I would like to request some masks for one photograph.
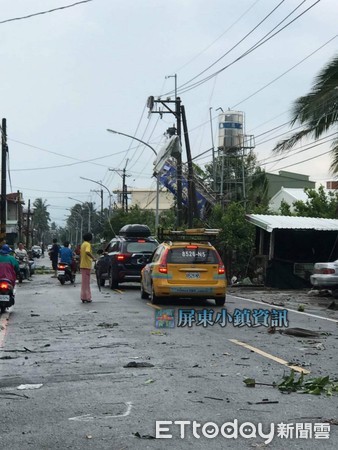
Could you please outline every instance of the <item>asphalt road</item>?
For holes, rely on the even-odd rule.
[[[252,327],[222,322],[222,309],[212,302],[174,301],[156,307],[141,299],[138,285],[122,285],[121,290],[111,291],[107,286],[99,292],[93,275],[93,304],[80,303],[80,286],[62,285],[48,275],[35,275],[33,281],[18,286],[15,306],[0,318],[0,448],[13,450],[40,449],[175,449],[225,449],[247,449],[268,447],[274,449],[336,449],[338,442],[338,394],[331,396],[294,393],[286,394],[271,386],[257,385],[253,388],[246,387],[243,380],[249,378],[268,384],[281,381],[284,374],[290,374],[289,362],[295,367],[297,379],[301,371],[310,372],[305,378],[329,375],[331,379],[338,378],[337,358],[338,314],[318,307],[307,308],[305,313],[288,311],[289,328],[302,328],[319,332],[319,337],[300,337],[268,332],[267,326]],[[213,319],[220,312],[219,322],[207,325],[178,326],[179,310],[214,310]],[[276,306],[228,295],[225,307],[231,318],[244,319],[236,310],[252,309],[279,310]],[[165,329],[155,327],[155,313],[161,309],[174,310],[175,328]],[[171,424],[158,431],[173,438],[156,439],[156,421],[188,421],[187,425]],[[219,430],[217,437],[205,437],[208,429],[217,434],[217,428],[213,425],[202,427],[212,421],[220,430],[223,423],[231,422],[235,425],[224,428],[225,438]],[[274,425],[273,441],[266,445],[268,438],[259,436],[259,424],[263,424],[263,432],[267,434]],[[324,423],[330,423],[329,439],[317,438],[325,428]],[[277,430],[285,429],[294,439],[277,437]],[[19,390],[19,385],[41,385],[40,388]],[[149,367],[125,367],[128,363],[153,365]],[[237,425],[238,439],[229,437]],[[195,313],[196,321],[204,317]],[[193,427],[193,420],[202,426]],[[180,437],[184,427],[185,438]]]

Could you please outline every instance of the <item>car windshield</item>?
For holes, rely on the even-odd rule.
[[[178,248],[174,249],[171,249],[168,254],[167,263],[190,264],[218,264],[218,258],[216,253],[213,249],[205,248],[198,248],[194,249],[186,248]]]
[[[129,253],[151,253],[156,249],[157,245],[157,243],[153,242],[129,242],[126,247],[126,251]]]

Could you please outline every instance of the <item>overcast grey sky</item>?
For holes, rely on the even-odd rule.
[[[335,0],[279,0],[94,0],[73,7],[26,19],[0,23],[1,40],[0,103],[1,116],[7,119],[10,170],[7,191],[23,191],[25,202],[40,197],[47,200],[52,219],[62,226],[69,208],[75,203],[69,196],[85,201],[95,201],[99,208],[99,197],[92,191],[101,187],[97,184],[82,180],[81,176],[101,182],[111,190],[121,188],[121,177],[108,168],[123,169],[127,159],[128,187],[155,187],[152,171],[153,154],[149,148],[137,145],[135,141],[108,133],[105,129],[112,128],[149,142],[158,151],[163,143],[165,130],[174,123],[173,117],[165,114],[162,119],[156,114],[147,115],[146,102],[149,95],[161,96],[174,89],[174,78],[167,77],[176,73],[179,87],[212,65],[197,81],[215,73],[232,62],[259,41],[299,6],[273,33],[313,5],[308,11],[257,49],[206,82],[186,92],[179,93],[186,110],[193,156],[198,155],[211,147],[209,112],[211,107],[215,137],[217,133],[217,108],[245,111],[246,133],[256,135],[256,154],[266,170],[275,173],[282,169],[310,175],[311,179],[322,183],[332,178],[329,173],[330,160],[328,154],[298,165],[294,164],[329,151],[329,142],[280,161],[280,157],[271,156],[271,150],[280,135],[288,130],[287,126],[275,129],[290,119],[290,107],[295,99],[309,90],[316,75],[337,52],[338,4]],[[71,4],[77,0],[0,0],[0,22]],[[211,161],[211,152],[196,161],[202,165]],[[248,99],[253,94],[278,77],[276,81]],[[108,200],[105,190],[105,205]],[[270,13],[269,17],[258,25]]]

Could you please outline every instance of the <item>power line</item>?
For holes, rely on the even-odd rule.
[[[253,28],[241,39],[232,47],[225,53],[201,72],[186,82],[179,86],[178,90],[179,90],[190,83],[197,78],[203,74],[211,68],[227,55],[233,50],[249,36],[271,15],[280,7],[285,0],[282,0],[276,7],[271,10],[269,14],[268,14]],[[162,95],[168,95],[174,92],[172,90],[168,93]]]
[[[331,42],[338,37],[336,35],[330,39],[321,46],[308,55],[296,64],[268,83],[250,95],[231,107],[231,110],[235,108],[239,105],[243,103],[247,100],[251,98],[278,80],[298,66],[320,50]]]
[[[83,1],[79,1],[72,4],[63,6],[48,10],[42,11],[24,16],[7,19],[0,21],[0,24],[26,19],[41,15],[42,15],[69,8],[93,1],[94,0],[81,0]]]
[[[333,141],[336,138],[328,139],[328,138],[332,136],[337,135],[337,133],[332,133],[332,134],[316,141],[315,140],[316,143],[314,145],[308,144],[305,145],[300,147],[295,153],[287,155],[275,160],[267,162],[259,162],[261,166],[274,163],[281,161],[290,157],[293,157],[299,154],[326,143]],[[308,160],[304,160],[305,163]],[[299,163],[303,162],[304,161],[300,161]],[[319,141],[323,141],[324,142],[319,142]],[[307,148],[302,148],[305,147]]]
[[[219,36],[212,42],[206,47],[202,50],[196,55],[188,61],[182,66],[175,70],[174,73],[176,73],[185,67],[196,59],[202,54],[210,48],[211,48],[213,44],[214,44],[229,31],[250,11],[260,0],[256,0],[255,3],[250,6],[238,19],[234,22]]]
[[[186,87],[185,89],[179,90],[179,94],[185,93],[198,87],[208,81],[222,72],[237,62],[245,57],[264,44],[274,37],[282,31],[289,26],[312,8],[322,0],[317,0],[317,1],[289,22],[286,25],[264,40],[263,41],[259,41],[255,44],[249,49],[241,55],[231,62],[222,68],[205,78]]]
[[[119,151],[121,152],[112,153],[112,154],[101,157],[91,159],[87,160],[84,160],[72,163],[61,165],[52,166],[40,167],[33,168],[17,169],[16,169],[11,170],[17,172],[22,171],[27,171],[46,170],[53,169],[57,168],[74,166],[74,165],[86,163],[91,162],[98,159],[103,159],[108,157],[117,155],[123,153],[125,153],[125,151]],[[105,168],[106,166],[101,165]]]

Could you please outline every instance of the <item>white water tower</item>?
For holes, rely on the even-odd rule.
[[[232,111],[228,110],[219,114],[219,122],[218,147],[224,150],[229,149],[239,149],[243,147],[244,137],[244,113],[240,111]]]

